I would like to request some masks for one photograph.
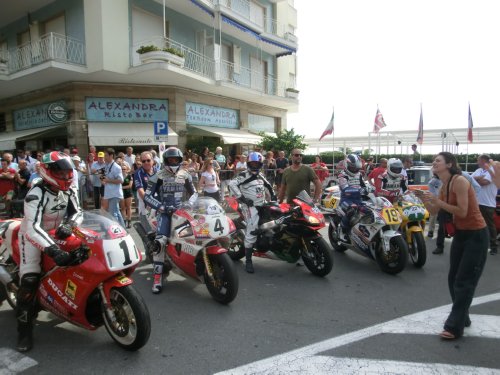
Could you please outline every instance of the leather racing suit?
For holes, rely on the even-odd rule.
[[[258,174],[254,174],[249,171],[245,171],[240,173],[233,179],[229,183],[228,187],[230,191],[244,206],[242,211],[245,219],[246,225],[244,245],[246,249],[251,249],[255,243],[257,239],[255,231],[258,227],[259,219],[259,213],[257,207],[261,207],[266,202],[265,189],[267,188],[270,194],[271,200],[277,200],[271,185],[260,172]]]
[[[375,194],[378,196],[382,196],[386,198],[393,203],[398,198],[400,194],[406,192],[407,188],[406,180],[403,175],[399,175],[396,177],[392,176],[386,171],[375,179]]]
[[[350,219],[356,211],[358,207],[363,206],[362,197],[362,192],[366,189],[366,185],[362,177],[361,171],[350,175],[345,171],[341,171],[338,176],[338,182],[341,193],[340,202],[340,206],[345,214],[342,218],[341,223],[345,234],[349,233],[350,229]]]

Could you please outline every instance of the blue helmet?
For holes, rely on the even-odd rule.
[[[263,165],[263,155],[258,152],[252,152],[248,155],[247,162],[247,166],[251,173],[258,173],[262,167]]]

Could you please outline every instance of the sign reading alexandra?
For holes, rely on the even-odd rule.
[[[216,107],[195,103],[186,102],[186,123],[193,125],[211,126],[216,127],[237,129],[239,126],[239,120],[238,111],[231,109]]]
[[[18,131],[22,130],[45,127],[61,123],[67,121],[68,117],[68,112],[65,101],[61,100],[56,102],[46,103],[37,106],[24,108],[22,109],[13,111],[14,129]]]
[[[87,97],[85,101],[86,111],[86,116],[88,121],[110,122],[146,122],[163,121],[168,120],[168,100],[156,99],[138,99],[116,98],[107,98]]]

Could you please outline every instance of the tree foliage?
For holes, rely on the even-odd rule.
[[[263,133],[259,133],[263,137],[261,142],[257,146],[267,151],[273,151],[276,155],[278,151],[285,151],[285,155],[289,155],[293,149],[297,148],[298,149],[304,150],[307,148],[307,144],[303,142],[305,136],[300,135],[296,134],[293,128],[290,130],[285,130],[278,132],[276,137],[270,136]]]

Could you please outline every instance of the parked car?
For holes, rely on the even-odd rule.
[[[409,190],[413,190],[417,189],[424,190],[428,190],[428,184],[433,175],[431,166],[414,166],[407,170],[408,180],[408,186]]]

